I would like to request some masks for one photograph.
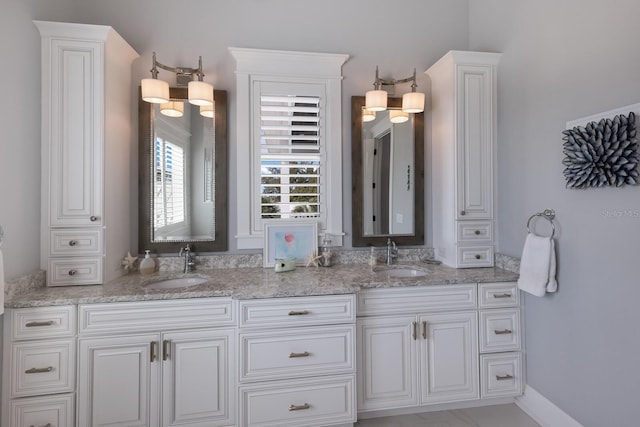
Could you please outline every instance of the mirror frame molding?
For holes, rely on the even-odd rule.
[[[139,119],[138,170],[138,219],[138,252],[142,254],[145,249],[149,249],[152,253],[161,254],[177,253],[187,242],[193,252],[211,252],[228,250],[228,213],[227,209],[228,173],[227,169],[228,159],[227,128],[227,92],[223,90],[214,90],[215,118],[215,241],[189,241],[151,242],[151,191],[150,185],[151,175],[150,167],[151,161],[150,145],[153,140],[153,132],[152,113],[154,105],[142,100],[141,88],[139,88],[139,104],[138,115]],[[187,88],[170,88],[170,98],[175,99],[188,99]]]
[[[362,109],[365,104],[365,96],[351,96],[351,138],[352,188],[353,192],[352,205],[352,247],[379,246],[385,246],[389,237],[398,245],[423,245],[425,240],[424,232],[425,228],[424,223],[424,174],[425,170],[424,147],[424,113],[414,113],[414,207],[414,235],[390,235],[366,236],[362,233],[364,229],[363,216],[363,171],[362,148]],[[401,108],[402,98],[388,97],[388,106],[394,108]]]

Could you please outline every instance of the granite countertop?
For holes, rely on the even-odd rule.
[[[283,273],[275,273],[271,268],[238,268],[198,270],[188,275],[207,279],[207,283],[175,289],[149,289],[143,285],[162,279],[180,277],[185,275],[165,272],[155,273],[151,275],[129,274],[103,285],[56,287],[45,287],[32,290],[27,293],[13,296],[5,302],[5,307],[14,308],[76,304],[214,297],[231,297],[237,299],[247,299],[356,293],[364,289],[415,286],[426,286],[482,282],[501,282],[517,280],[518,274],[498,268],[484,268],[456,269],[439,265],[415,264],[415,267],[426,272],[426,276],[414,277],[390,278],[375,272],[383,269],[387,266],[377,266],[374,271],[369,265],[338,265],[328,268],[309,268],[299,267],[294,271]]]

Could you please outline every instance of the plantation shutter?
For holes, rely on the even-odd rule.
[[[260,94],[260,138],[259,145],[261,175],[260,184],[260,205],[261,219],[278,218],[284,219],[307,218],[319,218],[324,215],[321,207],[323,202],[322,185],[323,158],[321,114],[321,98],[317,96],[309,96]]]
[[[181,146],[157,137],[155,145],[155,174],[154,197],[154,223],[155,229],[166,226],[183,222],[185,221],[185,155],[184,150]]]

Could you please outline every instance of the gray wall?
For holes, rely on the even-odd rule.
[[[640,3],[636,0],[563,0],[524,1],[474,0],[470,2],[470,46],[472,50],[490,50],[504,53],[499,69],[498,100],[498,118],[499,252],[520,257],[526,231],[525,224],[529,215],[548,207],[556,210],[558,229],[559,293],[542,298],[526,297],[527,383],[585,426],[638,426],[637,407],[640,396],[640,341],[639,322],[640,187],[569,190],[564,187],[561,134],[566,122],[640,101],[640,56],[638,52],[637,19],[640,14]]]

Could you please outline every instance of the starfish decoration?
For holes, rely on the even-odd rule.
[[[133,257],[129,251],[122,261],[121,265],[122,264],[124,268],[127,272],[133,271],[134,267],[135,264],[138,259],[138,257],[134,256]]]
[[[312,265],[316,267],[320,266],[319,265],[319,261],[322,257],[321,255],[319,256],[315,253],[317,252],[314,252],[308,257],[306,267],[310,267]]]

